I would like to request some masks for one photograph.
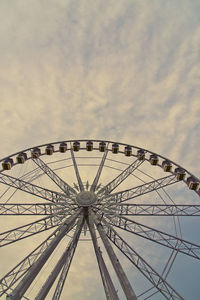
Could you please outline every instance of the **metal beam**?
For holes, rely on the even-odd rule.
[[[96,175],[90,189],[90,191],[94,192],[97,186],[102,170],[107,156],[108,152],[107,148],[104,153],[100,164]],[[108,148],[108,145],[107,146]]]
[[[44,173],[51,178],[54,183],[65,193],[67,197],[72,197],[76,195],[77,194],[75,190],[68,184],[57,175],[44,161],[39,158],[35,159],[32,158],[32,161],[37,164],[40,169],[43,170]]]
[[[59,216],[59,219],[56,215],[52,215],[33,222],[13,229],[2,233],[0,233],[0,247],[2,247],[20,240],[31,236],[50,229],[61,224],[62,220],[65,216]]]
[[[109,194],[119,185],[131,174],[145,161],[142,161],[137,159],[131,164],[123,171],[114,179],[101,189],[99,190],[97,194],[100,196],[107,195]]]
[[[116,208],[118,212],[118,215],[127,216],[125,215],[134,216],[200,216],[200,205],[179,205],[151,204],[122,204],[116,207]]]
[[[72,148],[72,144],[71,146],[71,150],[70,148],[72,160],[75,172],[79,187],[80,191],[84,191],[84,187],[80,176],[78,168],[74,154],[74,152]]]
[[[137,300],[137,298],[127,277],[115,253],[113,250],[111,245],[104,231],[102,226],[97,218],[94,213],[91,213],[98,231],[102,240],[109,257],[117,275],[123,290],[128,300]]]
[[[2,173],[0,173],[0,183],[10,186],[14,188],[28,193],[33,195],[47,200],[53,202],[66,201],[66,197],[64,194],[44,188],[40,186],[35,185],[28,182],[12,176],[6,175]],[[73,203],[73,201],[67,199],[68,203],[74,204]]]
[[[60,226],[56,228],[56,230],[52,233],[38,246],[27,256],[5,275],[0,280],[0,296],[1,296],[7,292],[12,290],[12,286],[21,278],[22,278],[31,267],[38,258],[46,249],[54,238],[55,237],[57,236],[62,227],[62,225],[60,225]]]
[[[162,188],[167,186],[178,182],[178,181],[174,175],[171,175],[158,179],[152,181],[126,190],[111,194],[107,196],[104,196],[104,202],[108,203],[107,204],[107,205],[115,203],[119,203],[138,197],[150,192],[155,191]]]
[[[77,237],[74,242],[74,244],[71,250],[70,251],[69,255],[65,261],[63,265],[63,266],[57,285],[54,294],[52,298],[52,300],[59,300],[64,286],[64,284],[66,280],[71,263],[74,255],[79,238],[78,234]],[[79,226],[78,224],[77,231],[79,231]],[[81,230],[82,228],[82,223],[81,225]]]
[[[83,225],[84,219],[83,220],[83,215],[81,215],[77,225],[76,230],[72,239],[68,245],[68,246],[60,258],[53,270],[48,277],[46,281],[40,290],[35,298],[35,300],[44,300],[49,292],[53,284],[62,268],[66,262],[71,263],[72,258],[76,248],[78,241]]]
[[[57,205],[52,203],[53,204],[41,203],[32,204],[24,203],[9,203],[3,204],[5,203],[0,203],[0,215],[52,215],[54,212]],[[60,209],[64,209],[64,205],[63,207],[59,205]]]
[[[119,300],[117,293],[115,289],[111,278],[105,263],[103,259],[101,251],[99,246],[98,245],[95,230],[94,226],[94,222],[90,214],[88,217],[87,221],[90,232],[92,239],[95,252],[99,268],[103,284],[107,300]]]
[[[114,229],[110,226],[104,218],[102,218],[101,222],[105,225],[104,228],[106,236],[110,239],[117,248],[125,255],[142,274],[153,284],[156,288],[166,299],[175,300],[179,299],[180,300],[184,300],[182,296],[157,272],[132,248]],[[98,224],[99,228],[100,226],[103,228],[101,224],[101,223]]]
[[[120,216],[116,216],[114,223],[112,220],[112,216],[105,215],[105,217],[109,219],[108,223],[126,231],[130,232],[147,239],[151,241],[162,245],[175,250],[179,252],[187,255],[197,259],[200,259],[200,245],[195,244],[172,235],[153,228],[149,226],[144,225],[129,219],[125,217]]]
[[[80,212],[78,212],[78,213],[73,216],[72,216],[66,220],[65,221],[62,227],[58,233],[56,237],[55,237],[37,260],[26,273],[25,275],[21,281],[10,294],[10,299],[16,300],[20,300],[27,290],[44,265],[61,240],[72,228],[74,223]]]
[[[38,167],[36,167],[36,168],[26,173],[19,178],[22,180],[24,180],[28,182],[31,182],[42,176],[44,174],[42,170]]]
[[[170,255],[168,259],[166,264],[165,265],[161,275],[162,278],[166,280],[167,277],[172,267],[178,253],[179,252],[177,252],[173,250]],[[145,300],[150,298],[154,295],[160,292],[158,290],[154,291],[155,289],[155,287],[153,286],[143,292],[139,295],[138,294],[138,298],[145,295]],[[151,291],[151,295],[150,293]],[[148,297],[147,295],[148,293]]]

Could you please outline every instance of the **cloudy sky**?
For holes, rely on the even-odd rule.
[[[178,163],[199,177],[200,173],[199,151],[200,145],[200,6],[199,0],[77,0],[1,0],[0,6],[0,119],[1,157],[32,146],[55,141],[80,138],[113,140],[143,147],[165,156]],[[198,299],[199,288],[191,290],[191,300]]]

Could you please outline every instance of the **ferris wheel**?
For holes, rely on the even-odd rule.
[[[87,249],[88,242],[93,245],[106,299],[184,299],[184,295],[168,280],[174,268],[177,257],[181,255],[197,262],[200,258],[200,244],[192,242],[185,238],[182,231],[182,225],[185,219],[200,216],[199,198],[200,194],[199,184],[200,180],[184,168],[172,161],[160,155],[142,148],[117,142],[101,140],[68,140],[40,145],[26,149],[1,159],[0,182],[0,224],[1,228],[0,239],[0,258],[1,262],[0,281],[0,299],[34,299],[38,300],[47,299],[57,300],[62,298],[73,258],[77,247],[83,242]],[[42,279],[38,281],[43,270],[55,252],[57,258],[52,266],[42,275]],[[141,276],[143,284],[136,285],[138,276]],[[129,264],[130,268],[124,267],[124,258]],[[116,278],[121,290],[121,296],[116,285]],[[112,268],[112,273],[108,264],[105,260],[105,255]],[[8,254],[10,262],[5,261]],[[113,281],[113,271],[116,277]]]

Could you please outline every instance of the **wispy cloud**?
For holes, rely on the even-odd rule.
[[[199,99],[200,89],[199,85],[200,71],[200,36],[199,17],[200,5],[198,0],[188,1],[166,1],[162,0],[144,1],[121,0],[117,1],[68,0],[50,1],[9,1],[2,0],[0,6],[0,118],[1,153],[2,157],[22,149],[46,142],[74,138],[102,138],[119,141],[140,146],[164,155],[182,165],[196,175],[200,175],[198,162],[200,142],[199,128],[200,103]]]

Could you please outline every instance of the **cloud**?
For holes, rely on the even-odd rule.
[[[20,0],[8,2],[3,0],[0,4],[0,117],[1,157],[29,147],[47,142],[80,138],[99,138],[118,141],[143,147],[161,154],[175,161],[199,177],[199,118],[200,112],[199,91],[199,63],[200,59],[199,48],[200,39],[199,18],[200,5],[198,0],[188,1],[161,1],[115,1],[85,0],[33,1]]]

